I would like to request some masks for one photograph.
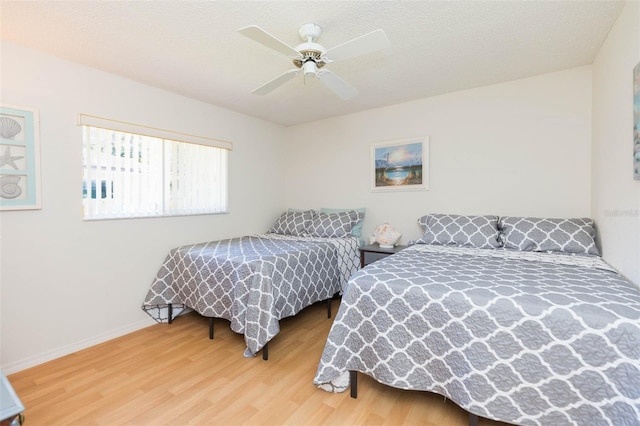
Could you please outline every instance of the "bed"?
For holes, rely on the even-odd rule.
[[[172,322],[175,317],[192,310],[210,319],[210,338],[213,338],[213,318],[225,318],[233,331],[244,335],[246,345],[245,356],[250,357],[263,349],[263,358],[267,359],[267,344],[279,331],[279,320],[296,314],[309,305],[324,300],[330,300],[335,294],[340,293],[351,275],[358,267],[358,253],[359,239],[351,233],[353,226],[364,219],[362,213],[351,211],[327,214],[313,211],[284,212],[268,233],[182,246],[171,250],[157,273],[141,308],[158,322]]]
[[[325,391],[338,392],[346,390],[359,373],[367,374],[379,382],[396,388],[435,392],[452,400],[473,415],[522,425],[640,425],[640,290],[605,263],[598,255],[592,221],[588,219],[501,218],[486,216],[427,215],[419,220],[426,232],[417,244],[367,266],[353,275],[344,293],[341,305],[327,340],[313,383]]]

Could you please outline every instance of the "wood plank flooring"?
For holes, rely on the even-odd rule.
[[[326,319],[326,304],[320,303],[306,309],[295,317],[281,321],[281,332],[269,344],[269,361],[263,361],[260,354],[252,359],[243,358],[244,342],[242,336],[231,332],[228,321],[215,319],[215,340],[208,340],[208,320],[195,314],[179,317],[171,324],[158,324],[9,376],[10,381],[26,408],[25,426],[55,425],[386,425],[412,424],[442,426],[468,426],[468,416],[466,412],[441,396],[425,392],[405,391],[382,385],[359,373],[358,399],[349,398],[349,393],[331,394],[315,388],[312,381],[333,319]],[[480,426],[496,426],[502,423],[481,419]],[[339,300],[333,300],[333,313],[337,312]]]

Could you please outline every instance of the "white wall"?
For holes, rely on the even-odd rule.
[[[421,235],[416,219],[427,213],[520,215],[555,217],[582,217],[590,215],[591,68],[587,66],[491,86],[468,90],[288,128],[286,132],[288,161],[287,180],[287,205],[291,207],[367,207],[363,235],[369,235],[382,221],[388,221],[403,234],[402,243]],[[375,193],[370,192],[370,145],[376,142],[419,136],[430,136],[430,191]]]
[[[633,153],[633,69],[640,61],[640,2],[627,2],[596,58],[593,65],[593,84],[592,213],[599,227],[604,258],[640,287],[640,181],[633,179],[632,157]]]
[[[1,50],[2,71],[1,90],[3,103],[39,109],[40,118],[42,210],[0,212],[1,258],[1,363],[5,373],[15,371],[154,323],[140,308],[150,283],[168,251],[178,245],[266,231],[284,207],[282,160],[284,154],[283,127],[179,96],[106,73],[74,64],[2,41]],[[76,122],[79,112],[232,141],[235,147],[230,156],[230,214],[164,218],[83,222],[81,214],[81,132]]]

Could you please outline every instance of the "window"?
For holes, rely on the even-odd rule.
[[[230,143],[98,118],[81,114],[80,121],[83,133],[83,210],[85,220],[222,213],[227,212],[227,166]]]

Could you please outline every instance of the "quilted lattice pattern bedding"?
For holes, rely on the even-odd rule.
[[[459,248],[416,245],[370,265],[354,274],[345,292],[340,309],[327,340],[314,383],[325,390],[342,391],[348,387],[348,369],[363,372],[380,382],[397,388],[430,391],[446,396],[470,412],[483,417],[524,425],[640,425],[640,291],[596,257]]]
[[[314,238],[263,234],[184,246],[171,250],[157,274],[143,303],[142,309],[159,322],[168,322],[168,304],[172,304],[174,318],[189,308],[206,317],[224,318],[230,321],[232,331],[243,334],[247,345],[246,356],[252,356],[279,332],[279,320],[294,315],[307,306],[330,297],[342,291],[342,287],[357,268],[358,262],[357,238]]]

